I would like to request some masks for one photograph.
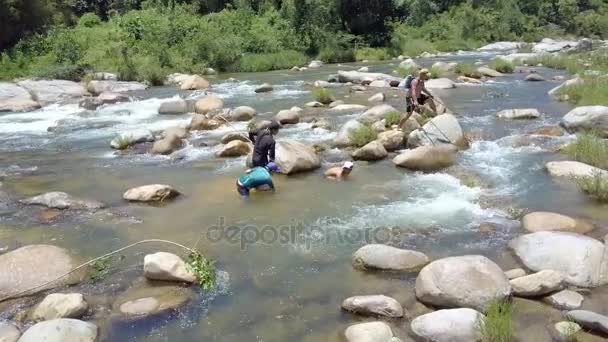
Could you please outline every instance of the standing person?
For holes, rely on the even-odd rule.
[[[436,113],[437,109],[435,104],[433,95],[428,90],[425,85],[425,81],[430,80],[429,70],[425,68],[420,70],[419,76],[411,81],[411,85],[409,89],[406,97],[407,109],[407,116],[401,122],[406,122],[416,109],[425,104],[428,103],[432,110]]]
[[[274,162],[270,162],[264,167],[255,167],[246,171],[246,173],[238,178],[236,182],[237,192],[243,197],[248,197],[251,189],[256,189],[260,191],[275,190],[271,175],[271,173],[279,172],[279,167]]]
[[[274,162],[275,158],[275,144],[274,135],[278,134],[280,124],[273,120],[268,127],[262,130],[255,132],[250,132],[249,137],[254,145],[254,149],[252,159],[252,163],[253,167],[265,167],[270,162]]]
[[[353,163],[349,161],[348,161],[344,163],[342,167],[334,167],[329,169],[325,172],[325,176],[330,179],[340,180],[344,180],[348,178],[354,167]]]

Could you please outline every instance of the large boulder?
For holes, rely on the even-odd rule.
[[[577,323],[583,327],[592,331],[599,332],[603,334],[608,334],[608,317],[594,312],[582,310],[575,310],[567,312],[567,318]]]
[[[453,165],[456,160],[458,150],[454,145],[444,144],[437,145],[431,145],[423,146],[413,149],[407,150],[393,158],[393,163],[397,166],[413,170],[429,171],[438,170]]]
[[[410,69],[420,69],[421,67],[420,65],[415,62],[411,57],[400,62],[399,66],[403,68]]]
[[[93,80],[88,83],[87,88],[90,93],[96,95],[100,94],[104,92],[113,92],[117,93],[144,90],[148,88],[146,84],[138,82],[124,81],[112,81],[108,80],[104,81]]]
[[[344,124],[339,130],[334,141],[338,147],[345,147],[352,146],[353,144],[351,137],[352,132],[362,128],[365,125],[356,120],[350,120]]]
[[[434,118],[428,122],[421,128],[414,131],[408,136],[407,145],[410,147],[417,147],[427,145],[431,145],[443,143],[450,143],[458,146],[464,143],[464,133],[456,117],[450,114],[443,114]]]
[[[509,51],[516,50],[523,46],[524,44],[525,43],[517,42],[497,42],[489,44],[488,44],[478,49],[480,51]]]
[[[161,104],[158,110],[158,114],[171,114],[169,115],[177,114],[183,114],[188,112],[188,105],[185,99],[172,99],[168,101],[161,103]]]
[[[398,85],[401,80],[400,78],[385,74],[379,73],[368,73],[356,71],[338,71],[338,79],[340,83],[353,83],[355,84],[370,83],[377,80],[386,81],[392,85]]]
[[[278,112],[274,118],[274,120],[280,123],[281,124],[295,124],[299,122],[300,118],[299,113],[294,111],[288,110],[282,110]]]
[[[21,332],[18,327],[14,324],[7,321],[0,321],[0,342],[17,342],[20,336],[21,336]]]
[[[30,295],[45,290],[70,284],[74,284],[82,280],[82,274],[77,272],[74,274],[61,278],[60,277],[67,273],[77,266],[78,262],[72,258],[66,250],[62,248],[50,245],[29,245],[1,255],[0,256],[0,299],[4,299],[16,296]],[[40,286],[48,282],[52,282],[44,286]]]
[[[405,138],[405,133],[400,130],[389,130],[378,134],[377,140],[382,144],[387,151],[394,151],[400,149],[404,146]]]
[[[252,119],[256,114],[257,113],[255,109],[251,107],[247,106],[239,106],[230,112],[229,116],[231,120],[236,121],[248,121]]]
[[[207,118],[205,115],[195,114],[192,118],[190,124],[190,130],[213,130],[218,128],[224,124],[224,122],[219,120]]]
[[[458,63],[454,62],[448,63],[441,61],[437,61],[439,62],[435,62],[432,66],[431,69],[438,70],[444,72],[453,72],[455,69]]]
[[[261,93],[270,92],[274,89],[273,86],[267,83],[265,83],[259,86],[255,89],[255,93]]]
[[[550,175],[556,177],[590,177],[596,174],[608,175],[608,171],[603,170],[599,168],[583,163],[575,161],[555,161],[553,162],[548,162],[545,166]]]
[[[290,174],[317,169],[321,166],[321,162],[313,148],[298,142],[290,140],[281,140],[276,143],[276,158],[275,160],[280,169],[281,173]]]
[[[481,67],[480,67],[476,70],[482,75],[488,77],[498,77],[503,76],[505,75],[495,70],[488,67],[483,66]]]
[[[79,293],[71,293],[67,294],[57,293],[46,296],[34,309],[32,313],[32,320],[41,321],[62,318],[79,318],[85,314],[88,308],[88,304],[84,299],[83,295]]]
[[[555,40],[549,38],[545,38],[532,47],[532,52],[537,53],[554,53],[569,49],[574,48],[579,44],[575,41]]]
[[[163,201],[166,199],[171,199],[179,195],[181,193],[169,185],[157,184],[152,184],[150,185],[146,185],[129,189],[123,194],[123,198],[129,201],[148,202],[152,202]]]
[[[590,237],[578,234],[565,232],[539,232],[521,236],[511,241],[509,245],[527,268],[537,272],[544,270],[554,270],[563,274],[567,283],[583,287],[593,287],[608,283],[608,272],[606,268],[604,257],[604,245],[599,241]]]
[[[389,325],[386,323],[378,321],[379,322],[373,322],[361,323],[349,326],[344,333],[347,342],[390,342],[393,337],[392,331]]]
[[[191,75],[190,77],[183,80],[180,85],[180,89],[183,90],[194,90],[207,89],[210,87],[210,83],[205,79],[202,77],[198,75]]]
[[[390,105],[386,104],[382,104],[373,107],[368,110],[359,116],[357,120],[364,124],[372,124],[385,118],[386,114],[393,112],[398,112],[395,108]]]
[[[584,234],[594,229],[594,226],[590,223],[572,218],[561,214],[549,212],[533,212],[525,215],[522,219],[522,227],[529,232],[552,231],[562,231]]]
[[[564,82],[560,85],[556,87],[551,89],[547,94],[553,97],[558,97],[560,92],[568,87],[584,84],[584,80],[578,76],[574,78]]]
[[[40,104],[33,100],[31,94],[25,89],[15,84],[7,82],[0,82],[0,112],[28,112],[40,108]]]
[[[584,106],[582,107],[578,107],[572,110],[563,117],[560,124],[568,131],[591,130],[598,132],[604,137],[608,137],[608,106]]]
[[[21,200],[21,203],[32,205],[38,205],[45,206],[52,209],[100,209],[105,207],[105,204],[92,200],[78,198],[70,195],[64,192],[50,192]]]
[[[383,316],[396,318],[403,317],[404,313],[401,304],[393,298],[382,295],[368,295],[366,296],[358,296],[350,297],[344,300],[341,306],[344,310],[358,314],[368,316]]]
[[[451,80],[447,78],[440,78],[436,79],[432,79],[425,82],[425,86],[430,89],[451,89],[456,88],[456,84]]]
[[[234,157],[243,156],[249,154],[251,150],[250,144],[246,142],[238,140],[232,140],[222,147],[220,151],[216,152],[218,157]]]
[[[511,109],[503,110],[497,113],[497,118],[508,119],[535,119],[540,117],[540,112],[536,109],[529,108],[527,109]]]
[[[323,62],[319,60],[314,60],[309,63],[308,68],[312,69],[316,69],[321,67],[323,66]]]
[[[450,257],[433,261],[422,269],[417,277],[415,289],[416,296],[421,302],[439,307],[469,307],[483,312],[491,301],[508,297],[511,293],[511,287],[506,276],[499,266],[484,256],[473,255],[469,256]]]
[[[144,129],[140,129],[127,132],[121,133],[110,142],[110,146],[115,149],[125,149],[135,144],[146,142],[152,142],[155,140],[154,136],[151,131]]]
[[[448,309],[435,311],[415,318],[410,325],[413,333],[426,341],[441,342],[471,342],[481,340],[481,335],[480,326],[485,318],[483,314],[475,310],[467,308],[462,308],[458,309]]]
[[[70,100],[79,99],[90,94],[80,83],[64,80],[25,80],[17,83],[20,86],[28,91],[31,95],[33,100],[36,101],[43,106],[54,103]]]
[[[144,257],[144,276],[148,279],[155,280],[174,281],[192,283],[196,281],[196,276],[187,266],[185,262],[178,256],[174,254],[165,252],[158,252],[153,254],[149,254]]]
[[[330,111],[335,112],[341,112],[345,111],[358,112],[363,111],[367,109],[367,107],[363,105],[353,104],[340,104],[331,108]]]
[[[383,159],[387,157],[388,153],[384,147],[383,144],[376,140],[375,140],[358,149],[353,152],[352,156],[355,160],[359,160],[374,161]]]
[[[359,269],[380,270],[395,271],[410,272],[419,270],[429,262],[429,258],[424,254],[416,251],[401,249],[387,245],[377,244],[372,244],[361,247],[353,254],[352,261],[353,266]]]
[[[103,105],[113,104],[123,102],[127,102],[131,100],[129,96],[125,94],[109,92],[104,92],[95,97],[87,97],[83,99],[79,102],[80,107],[90,110],[95,110],[99,107]]]
[[[212,112],[220,110],[224,107],[224,103],[222,99],[218,98],[219,97],[209,95],[202,98],[196,101],[195,105],[195,109],[196,113],[202,114],[206,114]]]
[[[220,141],[223,144],[227,144],[231,142],[231,141],[235,141],[250,142],[248,138],[247,133],[243,132],[229,132],[222,137]]]
[[[535,297],[544,295],[558,291],[562,289],[564,285],[564,277],[561,273],[551,270],[544,270],[539,272],[510,280],[510,284],[514,295],[521,297]]]
[[[563,290],[543,298],[543,301],[547,303],[560,310],[572,310],[577,309],[581,307],[584,300],[584,297],[580,294],[576,292],[569,290]]]
[[[31,327],[23,334],[19,340],[19,342],[94,342],[97,340],[98,329],[96,325],[91,323],[69,318],[62,318],[60,319],[55,319],[38,323]]]
[[[525,77],[525,81],[532,82],[538,82],[545,81],[544,77],[543,76],[537,73],[531,73]]]
[[[165,129],[161,134],[162,137],[165,138],[172,136],[175,136],[180,139],[184,139],[188,137],[189,133],[188,129],[184,127],[176,126],[172,127],[170,127]]]
[[[182,138],[179,137],[178,134],[168,134],[165,138],[155,141],[152,147],[152,153],[157,154],[167,155],[172,153],[178,149],[182,146]]]
[[[388,88],[391,86],[390,83],[384,80],[373,80],[369,85],[369,87],[378,88]]]

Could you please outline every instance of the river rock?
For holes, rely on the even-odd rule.
[[[89,95],[87,91],[80,83],[64,80],[25,80],[16,83],[21,87],[27,90],[36,101],[43,106],[53,103],[76,99]]]
[[[393,336],[392,330],[388,324],[383,322],[373,322],[361,323],[349,326],[344,333],[347,342],[389,342]]]
[[[515,268],[517,269],[512,269],[508,271],[505,272],[505,274],[509,280],[510,280],[525,276],[527,275],[526,271],[521,268]]]
[[[340,105],[344,105],[345,103],[344,101],[340,100],[334,100],[336,101],[332,101],[329,105],[329,108],[334,108]]]
[[[478,72],[484,76],[489,77],[498,77],[503,76],[505,75],[495,70],[488,67],[482,66],[477,69]]]
[[[432,66],[431,69],[439,70],[443,72],[453,72],[455,69],[458,63],[454,62],[448,63],[441,61],[437,61],[439,62],[435,62]]]
[[[255,109],[251,107],[247,106],[239,106],[230,112],[230,119],[234,121],[248,121],[252,119],[257,113]]]
[[[378,134],[377,140],[382,144],[387,151],[394,151],[400,149],[404,146],[405,138],[405,133],[400,130],[389,130],[391,131],[386,131]]]
[[[577,107],[564,116],[560,124],[567,130],[571,132],[582,130],[592,130],[600,133],[604,137],[608,137],[608,106],[585,106],[581,107]]]
[[[369,85],[369,87],[382,88],[386,88],[390,87],[390,83],[384,80],[373,80]]]
[[[349,120],[340,128],[334,141],[338,147],[345,147],[352,146],[353,144],[351,137],[352,132],[362,128],[365,125],[356,120]]]
[[[296,141],[290,140],[281,140],[276,143],[276,162],[280,169],[280,173],[289,174],[313,170],[318,168],[321,166],[321,162],[313,148]]]
[[[165,84],[166,85],[180,85],[186,80],[193,76],[192,75],[179,73],[172,73],[174,74],[170,74],[166,77]]]
[[[161,134],[163,138],[168,138],[166,137],[174,136],[180,139],[184,139],[188,137],[189,134],[188,129],[178,126],[173,126],[175,127],[170,127],[164,130]]]
[[[374,123],[370,126],[372,130],[378,133],[381,133],[386,131],[387,130],[386,125],[386,120],[384,119]]]
[[[7,82],[0,82],[0,112],[28,112],[40,108],[40,104],[33,100],[31,94],[25,89],[15,84]]]
[[[217,152],[217,157],[234,157],[243,156],[249,154],[251,150],[250,144],[239,140],[233,140],[223,146],[221,150]]]
[[[404,313],[401,304],[393,298],[382,295],[370,295],[366,296],[358,296],[350,297],[343,301],[341,307],[345,310],[356,314],[368,316],[383,316],[396,318],[399,317],[403,317]]]
[[[553,270],[562,273],[569,284],[584,287],[592,287],[608,283],[608,275],[603,263],[604,246],[601,242],[590,237],[574,233],[562,232],[538,232],[521,236],[511,241],[509,245],[526,267],[534,271]]]
[[[188,269],[185,262],[178,256],[174,254],[163,252],[158,252],[153,254],[149,254],[144,257],[144,275],[147,279],[156,280],[174,281],[191,283],[196,281],[196,275]]]
[[[152,148],[152,153],[157,154],[167,155],[172,153],[178,149],[182,146],[182,139],[178,136],[174,134],[170,134],[164,138],[160,140],[155,141]]]
[[[316,101],[312,101],[305,104],[305,107],[314,108],[320,108],[325,106],[320,102]]]
[[[104,92],[96,97],[87,97],[83,99],[79,102],[79,106],[86,109],[91,110],[95,110],[102,105],[113,104],[122,102],[126,102],[130,101],[130,97],[124,94],[109,92]]]
[[[522,218],[522,227],[528,232],[551,231],[564,231],[585,234],[594,229],[593,225],[587,222],[582,221],[578,221],[570,217],[556,213],[546,212],[533,212],[526,215]]]
[[[231,132],[226,134],[221,138],[220,142],[223,144],[227,144],[231,142],[232,141],[236,141],[249,142],[248,138],[247,133],[243,132]]]
[[[369,67],[362,67],[357,70],[357,71],[362,72],[369,72]]]
[[[380,244],[370,244],[362,247],[353,254],[352,263],[355,268],[361,269],[394,271],[411,272],[419,270],[429,262],[429,258],[424,254],[416,251],[408,250]]]
[[[544,298],[543,301],[549,304],[558,309],[563,310],[572,310],[577,309],[581,307],[584,300],[584,297],[580,294],[576,292],[569,290],[563,290],[553,294]]]
[[[330,131],[330,129],[331,131],[333,126],[332,124],[328,119],[322,118],[314,121],[311,126],[313,129],[318,128]]]
[[[143,90],[147,89],[149,87],[147,85],[139,82],[123,81],[108,81],[110,80],[103,81],[93,80],[88,83],[87,88],[90,93],[96,95],[100,94],[104,92],[114,92],[116,93]]]
[[[82,199],[72,196],[64,192],[50,192],[25,199],[19,202],[30,205],[39,205],[54,209],[81,209],[85,210],[92,209],[100,209],[106,207],[103,203],[92,200]]]
[[[520,48],[524,45],[524,43],[518,42],[496,42],[484,46],[478,49],[480,51],[509,51],[516,50]]]
[[[210,87],[210,83],[205,79],[202,77],[198,75],[192,75],[188,78],[183,80],[180,85],[180,89],[183,90],[194,90],[207,89]]]
[[[294,112],[289,110],[282,110],[278,112],[274,118],[274,120],[278,122],[283,125],[284,124],[295,124],[299,122],[300,121],[300,117],[298,112]]]
[[[510,284],[514,295],[521,297],[535,297],[544,295],[561,290],[564,285],[564,277],[561,273],[551,270],[544,270],[539,272],[510,280]]]
[[[545,166],[550,175],[556,177],[590,177],[596,174],[608,175],[608,171],[606,171],[596,167],[590,165],[575,161],[555,161],[553,162],[548,162]]]
[[[483,311],[490,302],[496,299],[503,299],[511,295],[511,287],[507,278],[502,270],[494,262],[483,256],[471,255],[440,259],[432,262],[421,270],[416,280],[415,292],[418,299],[424,303],[440,307],[468,307]]]
[[[567,318],[579,324],[584,328],[591,330],[591,331],[600,332],[604,334],[608,334],[608,317],[594,312],[583,310],[572,310],[567,313]]]
[[[415,318],[411,323],[411,328],[414,334],[426,341],[441,342],[469,342],[481,340],[481,333],[479,328],[484,319],[484,315],[475,310],[467,308],[461,308],[459,309],[448,309],[435,311]]]
[[[181,193],[169,185],[157,184],[151,184],[137,187],[127,190],[123,195],[124,199],[129,201],[150,202],[164,201],[166,199],[171,199],[179,195]]]
[[[309,63],[308,68],[313,69],[317,69],[323,66],[323,62],[319,60],[314,60]]]
[[[13,324],[7,321],[0,321],[0,342],[17,342],[21,334],[20,330]]]
[[[155,140],[154,136],[151,131],[144,129],[140,129],[122,133],[116,137],[110,142],[110,146],[115,149],[125,149],[129,147],[136,144],[146,142],[152,142]]]
[[[555,324],[554,327],[555,331],[558,335],[557,339],[561,341],[568,341],[568,342],[572,341],[574,342],[579,340],[575,336],[575,334],[582,330],[581,326],[575,322],[563,321]]]
[[[536,109],[528,108],[530,109],[513,109],[503,110],[497,113],[497,118],[508,119],[535,119],[540,117],[540,112]]]
[[[354,92],[362,92],[366,91],[367,88],[365,86],[361,85],[355,85],[351,87],[351,91]]]
[[[552,53],[559,52],[563,50],[575,47],[579,44],[575,41],[568,41],[556,40],[549,38],[543,38],[540,42],[536,44],[531,48],[534,53]]]
[[[201,114],[205,114],[216,111],[220,110],[224,107],[224,103],[222,99],[218,98],[219,97],[209,95],[202,98],[196,101],[195,105],[195,109],[196,113]]]
[[[553,97],[558,97],[559,93],[566,88],[572,86],[580,85],[584,83],[583,79],[577,76],[575,78],[568,80],[564,82],[560,85],[556,87],[551,89],[547,94]]]
[[[214,119],[210,119],[204,116],[205,115],[201,115],[195,114],[197,115],[193,115],[190,124],[190,130],[214,130],[222,126],[224,122],[219,120]]]
[[[430,89],[451,89],[456,88],[456,84],[451,80],[447,78],[440,78],[436,79],[432,79],[425,82],[425,86]]]
[[[367,108],[366,106],[355,104],[340,104],[330,109],[330,111],[335,112],[351,111],[352,112],[360,112],[366,110]]]
[[[457,77],[457,81],[462,83],[477,84],[483,84],[483,80],[482,82],[481,80],[461,75]]]
[[[169,115],[178,114],[183,114],[188,112],[188,105],[185,100],[180,98],[181,99],[174,99],[161,103],[161,104],[158,110],[158,114],[171,114]]]
[[[273,91],[273,86],[267,83],[265,83],[259,86],[255,89],[255,93],[264,93]]]
[[[66,249],[50,245],[29,245],[0,255],[0,298],[4,298],[14,296],[23,296],[22,292],[54,280],[68,272],[78,264],[69,254]],[[77,272],[73,275],[61,278],[43,287],[34,290],[25,294],[33,294],[44,290],[76,283],[82,280],[82,274]]]
[[[388,153],[384,147],[383,144],[375,140],[358,149],[353,152],[352,156],[355,160],[359,160],[374,161],[383,159],[387,157]]]
[[[193,295],[192,290],[185,287],[170,285],[151,285],[141,281],[137,281],[134,285],[116,299],[113,305],[114,310],[127,317],[133,319],[139,318],[163,312],[169,310],[173,310],[182,306],[192,299]]]
[[[420,69],[421,67],[420,65],[415,62],[411,57],[400,62],[399,66],[404,68],[411,69]]]
[[[386,114],[393,112],[398,112],[395,108],[390,105],[386,104],[382,104],[373,107],[368,110],[359,116],[357,120],[364,124],[372,124],[385,118]]]
[[[375,102],[384,102],[386,99],[386,97],[384,93],[378,93],[368,98],[368,102],[372,103]]]
[[[544,77],[537,73],[531,73],[525,77],[525,81],[532,82],[534,82],[545,81]]]
[[[355,84],[370,83],[377,80],[381,80],[386,81],[391,85],[395,84],[398,85],[401,80],[400,78],[385,74],[379,73],[367,73],[355,71],[338,71],[338,79],[340,83],[351,83]]]
[[[54,319],[38,323],[31,327],[23,334],[19,340],[19,342],[94,342],[97,340],[98,329],[96,325],[91,323],[69,318],[62,318],[60,319]]]
[[[413,170],[431,171],[441,169],[453,165],[456,160],[458,149],[454,145],[444,144],[440,144],[436,145],[427,145],[407,150],[393,158],[393,163],[397,166]]]
[[[424,130],[418,129],[409,134],[407,145],[411,147],[417,147],[425,145],[430,145],[444,143],[451,143],[458,146],[464,142],[464,133],[456,117],[450,114],[443,114],[437,116],[425,124],[422,128]]]
[[[84,315],[88,308],[88,305],[84,299],[83,295],[79,293],[71,293],[67,294],[55,293],[45,297],[42,302],[37,305],[32,314],[32,319],[39,321],[50,320],[58,318],[79,318]]]

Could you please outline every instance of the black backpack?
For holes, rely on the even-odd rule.
[[[416,78],[412,75],[408,75],[404,80],[404,88],[406,89],[410,89],[411,87],[412,81]]]

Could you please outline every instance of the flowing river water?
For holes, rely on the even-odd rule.
[[[419,173],[396,168],[390,159],[373,163],[357,162],[351,181],[334,182],[323,179],[323,170],[345,158],[339,150],[324,151],[322,170],[293,176],[275,176],[276,194],[255,194],[249,201],[240,200],[234,189],[235,178],[245,169],[245,158],[217,159],[213,143],[235,128],[245,129],[246,122],[195,135],[191,144],[178,153],[179,158],[141,154],[120,155],[111,150],[108,142],[119,132],[139,128],[155,130],[189,123],[189,115],[161,116],[156,113],[160,103],[174,96],[195,97],[201,93],[179,92],[169,87],[154,88],[134,94],[139,100],[85,112],[76,105],[51,105],[35,112],[0,115],[0,171],[4,189],[17,199],[55,190],[108,203],[110,209],[98,213],[64,214],[49,221],[22,209],[0,212],[0,248],[37,243],[61,245],[85,260],[142,239],[159,238],[192,245],[197,241],[201,252],[216,261],[216,266],[227,273],[213,293],[198,291],[194,299],[176,311],[132,322],[101,312],[89,318],[99,324],[103,341],[338,341],[340,330],[362,319],[339,311],[342,300],[353,295],[384,294],[397,298],[414,316],[418,307],[414,294],[415,275],[360,272],[351,267],[351,254],[365,243],[378,241],[423,252],[432,258],[468,254],[485,254],[505,269],[518,265],[506,248],[507,242],[522,231],[512,208],[554,211],[604,222],[608,217],[606,210],[585,198],[571,183],[552,180],[544,170],[545,162],[564,158],[553,151],[573,137],[530,136],[535,129],[556,125],[571,106],[551,100],[546,92],[561,82],[550,80],[560,72],[536,67],[548,82],[524,82],[525,73],[515,73],[478,86],[469,85],[437,92],[456,115],[465,131],[477,132],[481,138],[459,155],[457,165],[438,173]],[[222,75],[212,80],[211,93],[223,98],[227,107],[246,105],[256,108],[261,118],[269,118],[279,110],[313,101],[308,82],[324,78],[340,69],[357,70],[363,63],[298,72],[277,71],[265,73]],[[110,277],[98,283],[81,284],[79,289],[101,308],[141,276],[141,263],[146,253],[159,250],[182,252],[165,246],[147,246],[125,252],[125,259],[116,262]],[[122,201],[122,193],[129,188],[150,183],[171,184],[184,195],[169,203],[155,206],[131,204]],[[310,144],[330,143],[336,134],[302,123],[282,128],[277,139],[293,139]],[[538,120],[507,121],[496,118],[496,111],[514,108],[536,108],[544,115]],[[329,118],[336,128],[360,112],[329,113],[326,109],[304,109],[307,114]],[[348,92],[349,87],[334,88],[335,97],[349,103],[365,104],[372,91],[359,95]],[[488,55],[462,56],[419,60],[427,66],[438,60],[457,61],[488,60]],[[385,90],[389,104],[403,111],[403,94],[396,90]],[[370,71],[390,73],[397,63],[385,62],[381,64],[368,64]],[[275,85],[275,92],[255,95],[254,87],[265,82]],[[408,329],[404,319],[393,322],[394,330],[403,335]],[[213,234],[232,226],[237,234],[230,238]]]

